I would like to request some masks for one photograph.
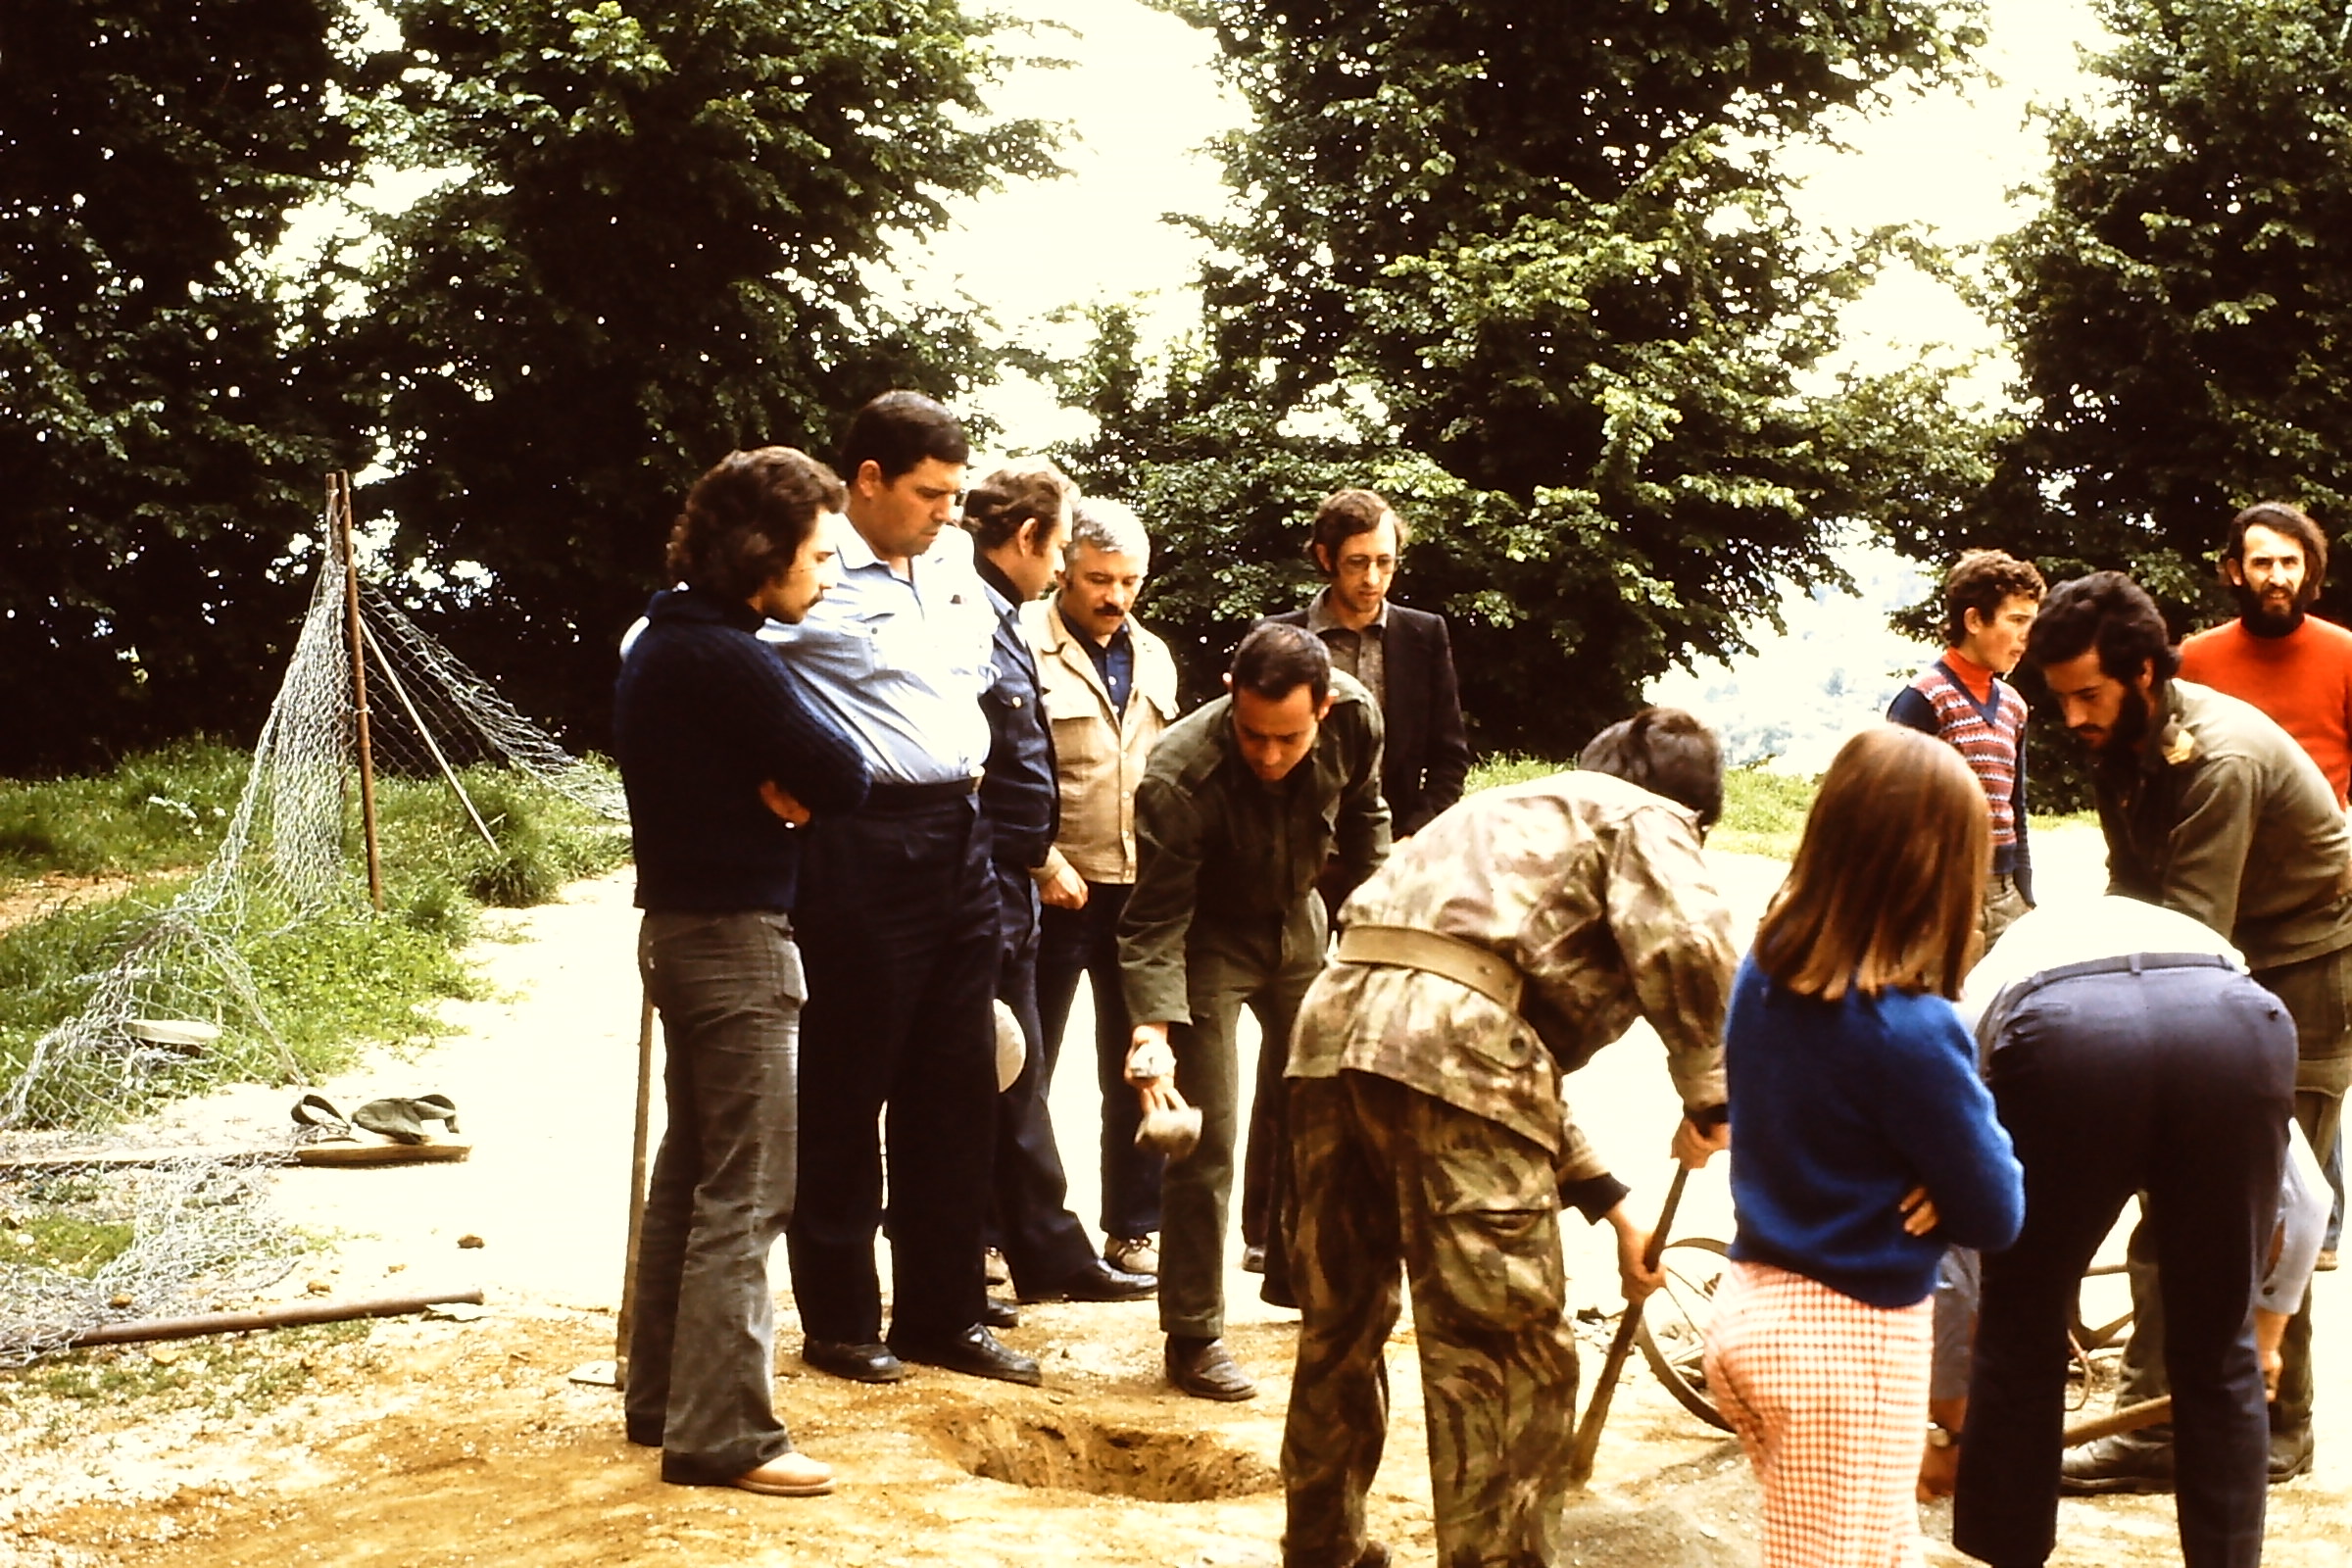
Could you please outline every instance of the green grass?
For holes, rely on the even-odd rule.
[[[305,1077],[325,1076],[348,1064],[370,1041],[401,1042],[434,1031],[430,1007],[437,999],[478,995],[479,983],[457,956],[482,904],[516,906],[546,902],[567,881],[611,868],[628,857],[626,828],[502,769],[474,768],[461,776],[498,845],[486,846],[444,780],[385,779],[377,791],[387,907],[380,916],[368,907],[357,802],[349,804],[346,857],[354,893],[339,906],[304,914],[272,902],[265,886],[251,895],[240,949],[268,1018]],[[232,814],[247,759],[220,748],[187,747],[130,760],[108,778],[0,785],[0,822],[18,826],[0,864],[20,878],[54,870],[94,877],[200,866],[217,849],[218,831],[198,831]],[[0,1092],[15,1081],[39,1037],[85,1005],[99,977],[191,880],[193,869],[0,931]],[[157,1098],[177,1097],[232,1081],[282,1082],[287,1072],[266,1035],[231,1026],[217,1047],[158,1082]],[[175,786],[193,800],[194,826],[179,810],[138,805]],[[192,997],[226,994],[197,962]],[[151,1107],[151,1102],[107,1107],[123,1116]],[[65,830],[85,812],[93,825],[78,835]]]
[[[1815,788],[1815,780],[1783,776],[1752,767],[1733,769],[1725,775],[1725,813],[1708,838],[1709,848],[1788,858],[1792,858]],[[1467,793],[1538,778],[1573,765],[1513,755],[1487,758],[1474,764],[1465,787]]]
[[[200,865],[212,857],[239,800],[250,761],[250,754],[199,739],[132,757],[108,774],[36,782],[0,781],[0,885],[54,872],[76,876],[137,875]]]
[[[0,1231],[0,1268],[14,1265],[49,1268],[86,1279],[130,1247],[135,1229],[128,1221],[99,1220],[65,1212],[37,1212],[26,1214],[10,1213]]]
[[[1725,776],[1725,808],[1707,841],[1709,849],[1763,856],[1784,860],[1793,859],[1819,781],[1817,777],[1785,775],[1754,766],[1730,769]],[[1571,765],[1512,755],[1484,759],[1473,766],[1466,785],[1466,793],[1537,778]],[[2033,832],[2098,827],[2095,810],[2031,815]]]

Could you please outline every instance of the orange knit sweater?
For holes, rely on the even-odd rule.
[[[2332,787],[2339,808],[2345,805],[2352,778],[2352,630],[2309,614],[2295,631],[2279,638],[2256,637],[2237,619],[2191,636],[2181,644],[2180,677],[2250,703],[2286,730],[2316,762]]]

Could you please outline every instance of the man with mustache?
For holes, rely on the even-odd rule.
[[[1122,1270],[1157,1274],[1162,1156],[1134,1143],[1141,1112],[1137,1095],[1123,1077],[1131,1034],[1119,975],[1117,927],[1138,872],[1135,799],[1148,758],[1162,732],[1179,717],[1177,668],[1169,645],[1132,613],[1150,565],[1151,542],[1141,518],[1124,503],[1087,495],[1075,503],[1066,559],[1055,596],[1024,605],[1021,617],[1037,658],[1061,795],[1058,832],[1038,878],[1042,903],[1036,977],[1046,1078],[1051,1080],[1081,976],[1089,981],[1094,1009],[1096,1072],[1102,1099],[1100,1153],[1101,1222],[1104,1259]]]
[[[2343,1092],[2352,1075],[2352,899],[2346,896],[2352,842],[2328,781],[2289,734],[2246,702],[2176,677],[2179,662],[2154,602],[2121,572],[2099,572],[2062,584],[2048,596],[2030,635],[2026,657],[2039,667],[2071,732],[2094,754],[2094,789],[2108,852],[2109,892],[2190,914],[2242,952],[2254,979],[2283,1003],[2299,1035],[2294,1112],[2314,1150],[2326,1150],[2335,1136]],[[2169,1428],[2105,1439],[2067,1455],[2062,1484],[2073,1493],[2167,1490],[2174,1468]],[[2304,1473],[2312,1463],[2309,1295],[2286,1331],[2279,1396],[2271,1408],[2270,1477],[2275,1482]],[[2133,1265],[2135,1326],[2118,1402],[2136,1402],[2165,1393],[2161,1309],[2152,1263]],[[2134,1258],[2148,1257],[2153,1238],[2134,1237]]]

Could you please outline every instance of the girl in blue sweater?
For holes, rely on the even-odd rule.
[[[2022,1172],[1976,1069],[1973,1045],[1952,1004],[1972,955],[1990,837],[1983,789],[1956,751],[1920,733],[1884,724],[1849,740],[1823,778],[1791,873],[1770,906],[1738,979],[1726,1024],[1737,1232],[1708,1335],[1707,1380],[1756,1468],[1763,1489],[1765,1563],[1883,1568],[1919,1561],[1912,1488],[1927,1421],[1934,1282],[1938,1258],[1951,1244],[1997,1250],[2014,1239],[2023,1215]]]

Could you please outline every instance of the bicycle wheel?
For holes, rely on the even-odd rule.
[[[1728,1264],[1727,1244],[1708,1238],[1693,1237],[1671,1242],[1663,1250],[1660,1261],[1666,1284],[1644,1300],[1635,1339],[1651,1370],[1679,1403],[1707,1424],[1725,1431],[1732,1430],[1708,1395],[1703,1364],[1704,1334],[1712,1313],[1713,1300]]]

